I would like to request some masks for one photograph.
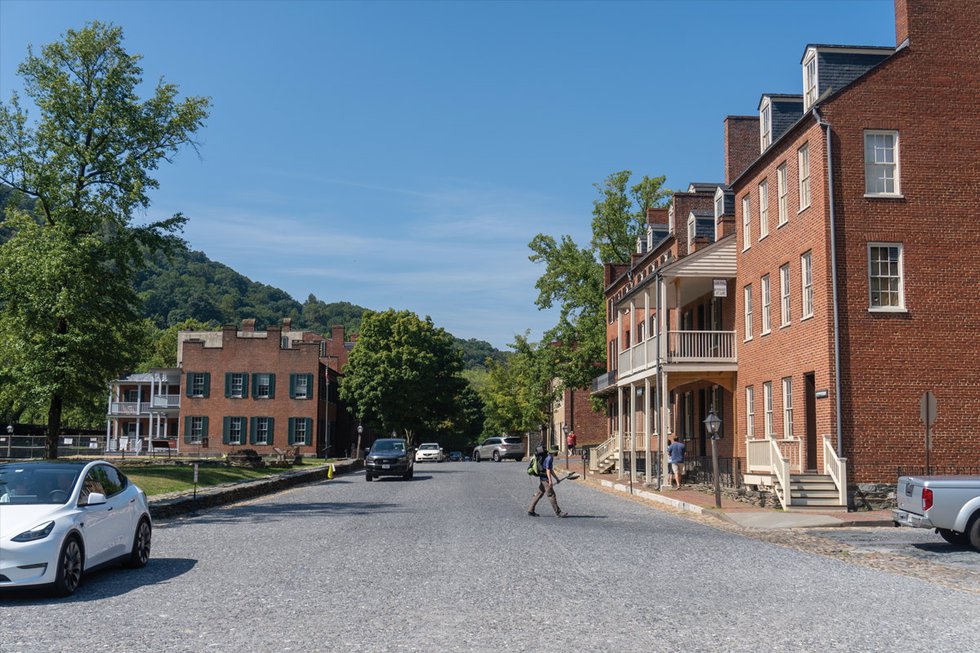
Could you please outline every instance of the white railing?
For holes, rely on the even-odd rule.
[[[749,473],[756,472],[771,472],[772,466],[771,451],[771,447],[768,440],[752,439],[746,440],[746,468]]]
[[[604,442],[592,449],[590,460],[590,469],[596,471],[601,463],[616,451],[616,433]]]
[[[179,393],[174,395],[157,395],[152,398],[152,404],[154,408],[180,408],[180,397]]]
[[[619,365],[618,369],[621,377],[625,373],[626,373],[632,369],[631,364],[631,355],[629,350],[620,352],[619,357]]]
[[[142,407],[142,405],[136,402],[111,402],[110,407],[110,413],[117,415],[134,415],[139,414],[138,409]]]
[[[670,362],[736,362],[735,331],[669,331],[667,357]]]
[[[838,457],[836,452],[830,441],[830,437],[825,435],[823,439],[824,447],[824,472],[832,478],[838,490],[840,505],[847,506],[847,459]]]
[[[646,349],[645,344],[641,343],[632,348],[632,362],[633,366],[632,369],[642,369],[646,364]]]
[[[783,458],[776,440],[769,440],[772,471],[775,477],[777,487],[774,488],[784,510],[786,510],[790,499],[790,467],[788,459]]]

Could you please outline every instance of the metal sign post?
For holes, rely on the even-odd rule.
[[[925,475],[930,475],[930,453],[932,446],[931,427],[935,423],[937,412],[937,405],[936,398],[932,391],[927,391],[920,397],[920,420],[925,427]]]
[[[199,467],[198,463],[193,463],[193,477],[194,487],[193,498],[196,499],[196,491],[198,482],[199,474]]]

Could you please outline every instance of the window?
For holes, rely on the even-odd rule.
[[[787,168],[785,162],[777,168],[777,183],[778,205],[778,226],[785,224],[788,220],[787,178]]]
[[[225,373],[225,396],[231,398],[243,398],[248,396],[248,378],[246,374],[242,373]]]
[[[308,418],[289,418],[289,445],[312,445],[311,432],[312,419]],[[491,444],[489,441],[484,444]]]
[[[687,228],[687,253],[690,254],[694,251],[695,247],[696,231],[696,220],[693,213],[689,216]]]
[[[792,393],[792,377],[786,377],[782,379],[783,407],[783,437],[788,439],[793,437],[793,416]]]
[[[768,274],[762,277],[761,293],[762,295],[762,329],[761,333],[764,335],[769,333],[771,325],[770,312],[770,278]]]
[[[817,70],[816,51],[811,51],[805,60],[803,65],[804,89],[804,111],[807,111],[813,105],[817,98]]]
[[[746,433],[748,439],[754,439],[754,386],[746,386]]]
[[[191,417],[189,416],[185,418],[185,426],[184,439],[186,444],[202,444],[207,440],[208,432],[208,417]]]
[[[790,295],[790,276],[789,263],[780,267],[780,282],[781,304],[781,326],[785,327],[789,325],[791,320]]]
[[[724,194],[720,187],[716,191],[714,203],[714,215],[716,222],[724,213]]]
[[[903,249],[901,244],[877,243],[868,243],[869,271],[870,311],[889,311],[904,310],[903,273]]]
[[[223,417],[223,440],[224,444],[233,445],[240,445],[245,443],[245,417]]]
[[[253,433],[253,444],[262,445],[267,445],[272,443],[271,439],[272,427],[271,429],[272,418],[266,417],[256,417],[254,422]]]
[[[810,168],[809,161],[808,144],[804,144],[798,151],[799,187],[799,210],[802,211],[810,206]]]
[[[209,395],[210,373],[188,372],[187,397],[203,397],[207,398]]]
[[[769,98],[765,98],[762,103],[760,111],[760,150],[763,151],[772,143],[771,134],[772,129],[771,112],[771,107]]]
[[[745,320],[745,324],[744,328],[745,332],[745,340],[751,340],[753,335],[752,326],[752,301],[751,284],[747,284],[744,289]]]
[[[256,373],[252,375],[253,389],[252,395],[254,399],[271,399],[275,397],[275,375],[270,373]]]
[[[899,175],[899,147],[897,131],[865,131],[864,137],[865,143],[865,167],[866,195],[873,196],[900,196]]]
[[[759,239],[761,240],[768,236],[769,231],[768,222],[768,180],[764,179],[759,185],[759,209],[760,231]]]
[[[808,251],[801,256],[802,310],[802,320],[813,316],[813,298],[812,275],[812,252]]]
[[[609,299],[607,302],[607,319],[610,324],[615,323],[615,317],[613,307],[613,300]]]
[[[671,205],[668,212],[668,225],[670,234],[675,234],[675,221],[674,216],[675,216],[673,203]]]
[[[772,386],[772,382],[766,382],[763,384],[764,394],[764,434],[766,439],[771,439],[773,434],[773,407]]]
[[[290,397],[296,399],[307,399],[312,398],[312,374],[292,374],[290,377]]]
[[[751,245],[751,223],[750,202],[750,198],[747,194],[742,200],[743,235],[743,251],[747,250]]]

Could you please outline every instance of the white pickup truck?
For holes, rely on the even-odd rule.
[[[980,552],[980,476],[903,476],[898,479],[897,498],[898,507],[892,511],[895,524],[921,528],[933,528],[949,543],[960,546],[971,546]]]

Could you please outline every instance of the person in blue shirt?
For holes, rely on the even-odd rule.
[[[685,444],[675,437],[667,449],[669,466],[670,472],[668,476],[668,484],[673,485],[674,478],[676,480],[676,488],[680,490],[683,473],[684,457],[686,448]]]
[[[554,455],[557,451],[556,447],[546,453],[542,445],[538,445],[535,455],[540,457],[539,472],[538,478],[539,482],[538,490],[533,499],[528,509],[528,515],[535,517],[540,516],[535,511],[536,505],[543,496],[547,496],[556,516],[563,518],[567,516],[566,512],[562,511],[558,505],[554,487],[560,481],[555,474],[553,469]]]

